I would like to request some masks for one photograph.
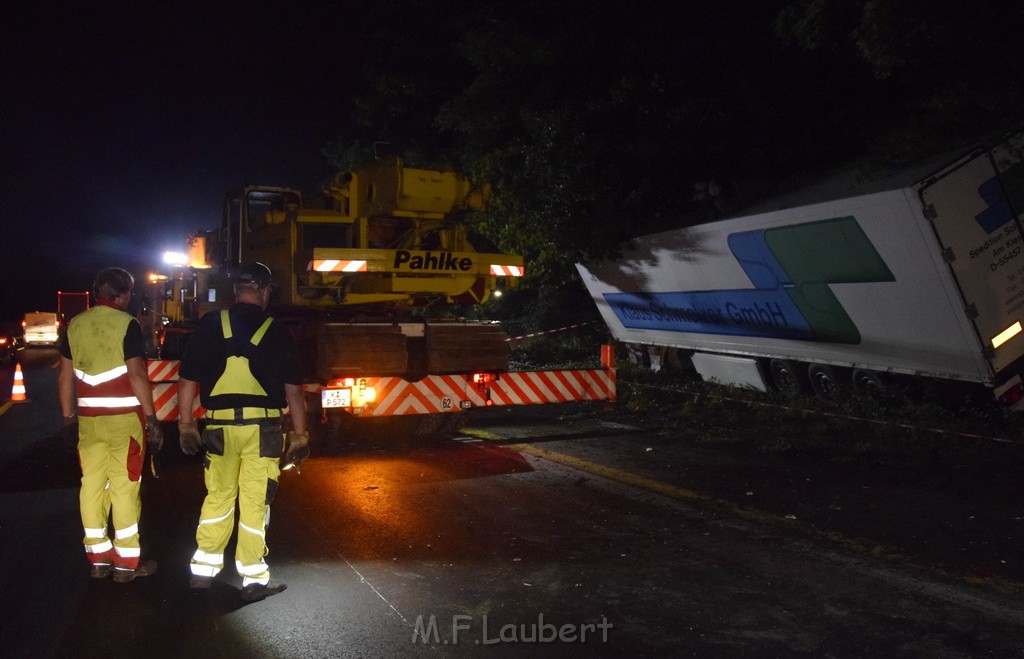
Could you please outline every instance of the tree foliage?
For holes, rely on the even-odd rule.
[[[805,176],[871,152],[891,156],[936,148],[940,140],[965,139],[1009,126],[1021,117],[1022,9],[998,0],[937,5],[919,0],[781,0],[752,3],[597,3],[585,0],[502,2],[486,0],[471,10],[452,1],[416,4],[385,0],[377,5],[364,86],[357,98],[357,121],[325,150],[335,165],[352,167],[371,156],[374,142],[386,141],[410,163],[425,166],[449,165],[495,186],[495,200],[478,229],[500,249],[524,254],[534,288],[561,286],[575,278],[574,262],[611,255],[631,236],[706,218],[694,202],[694,183],[713,179],[721,185],[729,210]]]
[[[982,0],[975,2],[908,0],[801,0],[784,8],[775,24],[776,34],[786,42],[795,44],[809,52],[830,52],[844,61],[863,63],[869,67],[878,89],[887,90],[885,112],[871,125],[873,139],[867,146],[894,160],[939,148],[945,143],[983,138],[992,133],[1015,128],[1021,122],[1022,78],[1024,71],[1024,48],[1019,37],[1024,26],[1024,7],[1017,2],[1002,0]]]

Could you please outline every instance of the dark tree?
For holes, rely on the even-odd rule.
[[[585,0],[482,2],[471,10],[452,2],[409,4],[393,0],[377,4],[378,19],[367,61],[367,87],[358,99],[356,124],[327,150],[335,165],[350,166],[370,157],[375,140],[387,141],[413,165],[449,165],[495,184],[495,202],[478,229],[501,249],[524,254],[534,286],[560,286],[575,279],[574,262],[612,254],[629,237],[738,210],[750,201],[866,155],[892,160],[1008,128],[1021,117],[1022,10],[1008,2],[950,3],[942,6],[920,0],[821,0],[701,3],[597,3]],[[713,205],[695,197],[695,186],[713,180],[721,192]]]

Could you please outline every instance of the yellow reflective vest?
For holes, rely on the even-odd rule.
[[[108,306],[98,305],[74,317],[66,332],[75,372],[79,416],[100,416],[138,412],[141,405],[131,388],[124,352],[124,340],[129,325],[134,319],[129,314]]]

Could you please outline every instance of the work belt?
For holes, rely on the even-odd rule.
[[[219,409],[206,409],[205,420],[209,423],[213,423],[217,425],[245,425],[275,423],[279,423],[282,415],[281,410],[251,407],[243,408]]]

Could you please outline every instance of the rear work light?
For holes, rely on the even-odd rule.
[[[997,348],[1013,337],[1022,332],[1022,327],[1021,322],[1017,321],[996,336],[991,339],[991,341],[993,348]]]

